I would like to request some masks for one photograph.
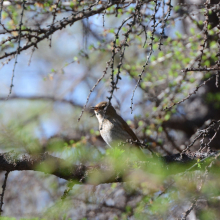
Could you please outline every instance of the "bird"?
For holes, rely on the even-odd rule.
[[[119,144],[122,142],[127,142],[128,140],[132,141],[136,146],[138,141],[139,142],[140,142],[136,135],[120,115],[118,115],[114,107],[109,103],[105,101],[99,103],[95,106],[90,108],[95,111],[94,112],[98,120],[99,124],[99,130],[102,137],[108,146],[110,147],[117,146],[114,144]]]

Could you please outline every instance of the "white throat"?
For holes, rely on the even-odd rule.
[[[102,123],[104,118],[103,117],[102,113],[101,113],[97,111],[95,111],[95,114],[100,124],[101,123]],[[106,118],[106,117],[105,116],[105,118]]]

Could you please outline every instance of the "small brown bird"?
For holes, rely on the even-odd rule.
[[[92,107],[99,122],[99,127],[100,133],[105,142],[111,147],[112,147],[114,143],[126,142],[126,140],[139,141],[136,135],[135,134],[128,125],[123,119],[123,118],[116,113],[116,111],[112,105],[107,103],[108,102],[101,102],[94,107]]]

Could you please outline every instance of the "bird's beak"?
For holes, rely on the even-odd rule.
[[[96,111],[100,110],[100,108],[95,106],[96,107],[91,107],[91,110],[96,110]]]
[[[91,110],[97,110],[99,108],[95,107],[90,107]],[[90,116],[91,117],[95,116],[95,112]]]

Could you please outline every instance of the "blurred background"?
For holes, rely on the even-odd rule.
[[[111,82],[117,80],[117,73],[121,77],[112,96],[112,104],[141,140],[148,144],[154,151],[164,155],[179,153],[192,143],[198,135],[197,130],[206,128],[214,120],[220,120],[220,98],[219,79],[215,71],[183,71],[187,68],[201,68],[213,67],[218,60],[219,44],[218,18],[216,13],[203,14],[211,7],[218,4],[218,1],[210,1],[208,6],[203,4],[207,1],[183,0],[141,1],[141,8],[137,10],[136,1],[124,1],[117,3],[105,1],[57,1],[42,0],[38,1],[1,1],[0,52],[1,65],[0,70],[0,149],[1,153],[13,150],[21,154],[36,154],[48,151],[51,155],[66,159],[70,158],[76,164],[89,164],[105,153],[106,145],[99,134],[97,118],[91,116],[90,108],[111,95]],[[3,216],[19,217],[45,217],[55,219],[51,216],[60,205],[60,198],[66,188],[66,181],[50,175],[46,175],[32,171],[16,172],[10,173],[4,199]],[[83,189],[75,185],[72,193],[78,206],[72,210],[73,200],[68,200],[65,210],[66,216],[72,219],[81,219],[90,213],[87,209],[94,189],[88,185]],[[215,126],[207,136],[203,136],[191,146],[190,151],[213,149],[219,150],[220,136]],[[96,4],[90,11],[105,7],[100,13],[79,20],[73,24],[64,26],[43,40],[38,39],[60,25],[62,21],[80,11],[87,10],[92,4]],[[95,205],[103,196],[105,201],[111,198],[108,204],[115,203],[119,199],[125,199],[125,190],[118,185],[103,194],[107,186],[98,186],[95,192]],[[132,17],[123,24],[124,20],[136,13],[140,15],[127,39],[126,37]],[[101,214],[105,213],[104,220],[118,215],[116,210],[110,210],[108,218],[106,210],[100,210]],[[18,53],[20,44],[21,49],[32,42],[36,43]],[[135,194],[135,204],[144,198]],[[113,57],[114,61],[112,68],[108,63]],[[1,182],[3,183],[5,173],[1,173]],[[83,107],[86,103],[85,111],[80,118]],[[125,47],[122,61],[120,55]],[[87,189],[87,195],[80,194]],[[119,29],[118,40],[115,35]],[[118,69],[120,61],[123,65]],[[166,215],[166,219],[174,218]],[[142,72],[142,81],[139,80]],[[172,106],[179,101],[180,104]],[[215,133],[213,140],[209,142]]]

